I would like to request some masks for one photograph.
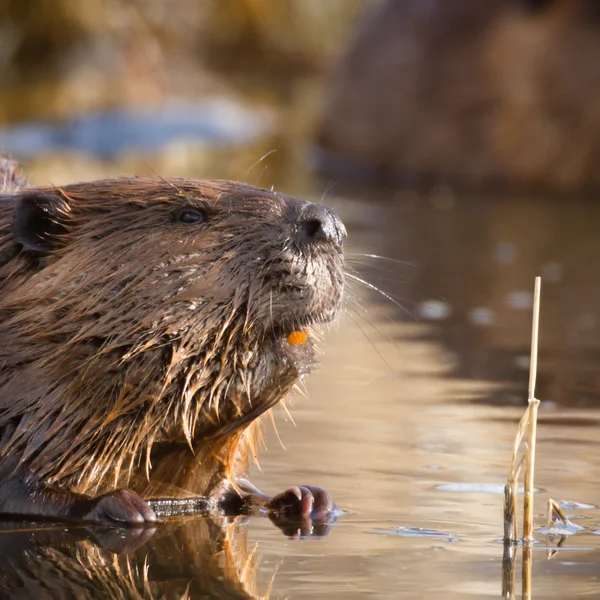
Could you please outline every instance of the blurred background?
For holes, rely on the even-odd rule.
[[[326,486],[350,515],[319,547],[291,545],[262,523],[258,533],[267,567],[275,569],[282,553],[287,557],[274,586],[286,597],[327,597],[336,592],[349,597],[394,597],[399,589],[410,599],[498,595],[499,494],[476,485],[504,482],[515,424],[526,401],[533,281],[540,274],[543,284],[538,398],[542,399],[538,476],[541,486],[592,504],[600,499],[597,407],[600,401],[600,237],[600,2],[587,0],[0,0],[0,150],[20,161],[32,184],[56,184],[112,176],[169,176],[237,179],[333,206],[347,223],[349,272],[367,282],[350,281],[347,307],[338,330],[328,335],[321,371],[310,379],[308,398],[297,399],[293,413],[299,428],[283,421],[279,432],[289,450],[284,454],[271,430],[256,481],[269,491],[305,481]],[[542,597],[568,597],[592,592],[597,545],[590,536],[575,574],[565,564],[544,580]],[[447,542],[400,541],[373,535],[374,528],[389,534],[398,524],[458,532],[468,543],[457,553],[435,554]],[[398,572],[397,561],[408,561],[412,568]]]
[[[59,183],[105,174],[150,174],[154,171],[184,176],[241,178],[266,151],[277,150],[268,163],[270,172],[265,185],[294,177],[295,170],[306,162],[306,146],[323,103],[323,83],[334,59],[340,54],[363,2],[359,0],[287,0],[281,3],[264,0],[60,0],[54,3],[33,0],[2,0],[0,7],[0,122],[3,126],[0,147],[26,162],[34,181]]]

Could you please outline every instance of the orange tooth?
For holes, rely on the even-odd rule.
[[[304,344],[307,340],[307,333],[304,331],[294,331],[288,335],[288,341],[290,345]]]

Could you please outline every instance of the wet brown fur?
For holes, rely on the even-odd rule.
[[[286,333],[330,321],[337,312],[343,288],[341,247],[299,244],[296,239],[298,214],[306,204],[276,193],[232,182],[155,179],[104,180],[55,188],[26,189],[0,198],[0,462],[15,459],[28,477],[53,488],[92,494],[127,485],[145,497],[183,495],[222,496],[241,477],[246,477],[258,417],[279,402],[313,363],[312,342],[294,348],[287,343]],[[59,205],[56,230],[43,239],[49,249],[39,254],[23,252],[13,235],[15,210],[30,195],[49,196]],[[189,226],[177,222],[178,211],[196,207],[207,215],[206,223]]]

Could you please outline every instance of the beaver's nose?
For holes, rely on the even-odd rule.
[[[339,218],[329,209],[323,206],[315,204],[307,204],[303,208],[299,216],[298,223],[298,235],[299,241],[303,243],[326,242],[330,242],[340,245],[347,234],[345,227]]]

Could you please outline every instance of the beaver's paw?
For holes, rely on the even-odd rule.
[[[101,527],[93,526],[86,530],[90,538],[98,547],[116,554],[128,554],[142,547],[156,532],[156,527],[151,525],[140,527],[116,528],[113,523],[113,527]]]
[[[152,508],[134,492],[128,489],[119,489],[94,498],[78,501],[73,508],[72,516],[81,521],[108,524],[119,524],[133,526],[142,526],[149,523],[154,523],[158,520]]]
[[[336,520],[338,510],[329,492],[321,488],[313,486],[295,486],[270,499],[264,506],[270,511],[269,518],[289,537],[324,536],[330,532],[330,523]]]
[[[329,492],[321,488],[313,486],[295,486],[272,498],[264,505],[270,510],[279,516],[290,518],[310,518],[316,520],[320,520],[327,519],[332,512],[337,509]]]

